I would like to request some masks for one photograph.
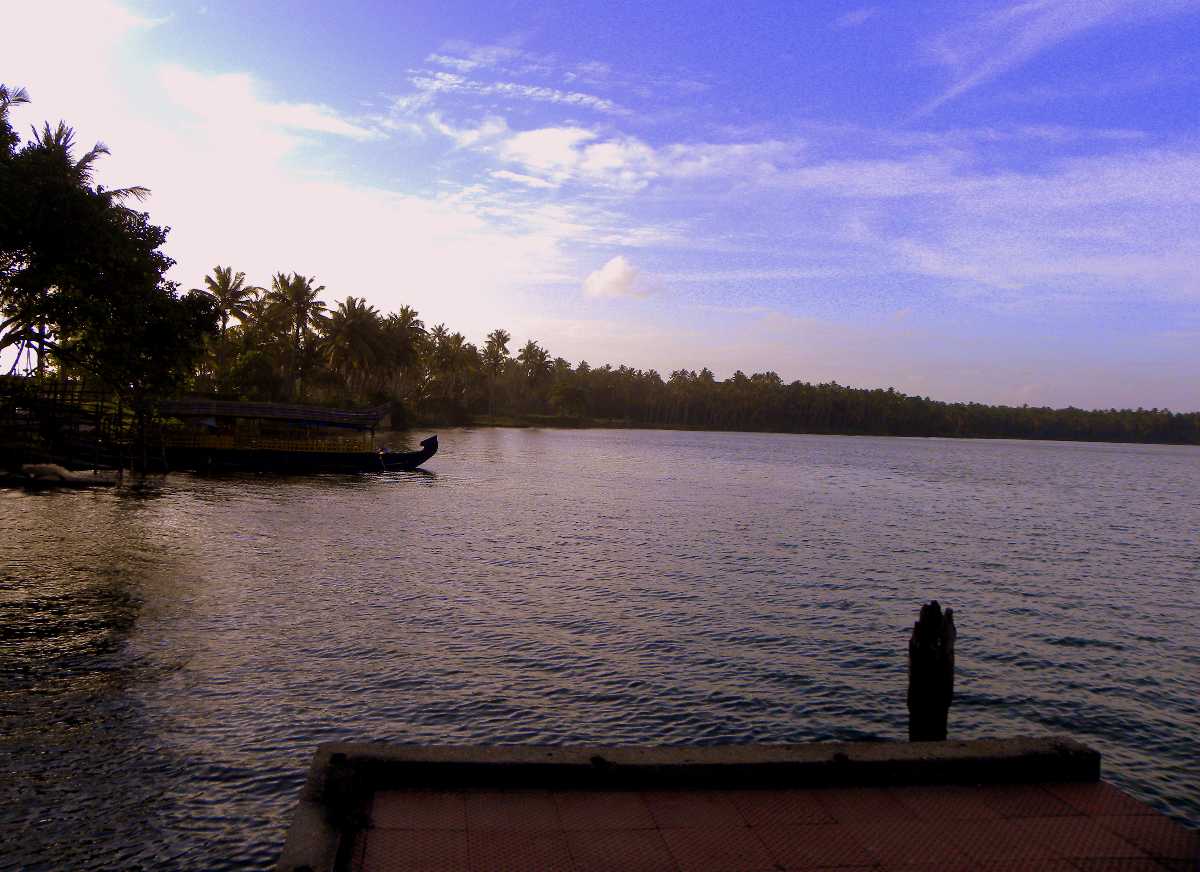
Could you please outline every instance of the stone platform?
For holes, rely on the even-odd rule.
[[[1049,737],[964,742],[824,744],[711,748],[421,748],[375,745],[325,745],[318,751],[279,866],[285,872],[390,872],[394,870],[680,870],[686,872],[773,870],[1091,870],[1095,872],[1198,871],[1199,835],[1099,779],[1099,754],[1069,739]]]

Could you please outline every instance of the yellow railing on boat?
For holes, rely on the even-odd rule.
[[[365,452],[373,450],[373,446],[366,438],[344,438],[296,439],[198,434],[169,434],[164,438],[168,447],[187,448],[242,450],[267,450],[301,452]]]

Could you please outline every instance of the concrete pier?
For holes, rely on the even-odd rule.
[[[422,747],[335,743],[318,748],[279,863],[280,872],[383,872],[387,870],[682,870],[686,872],[813,869],[1010,870],[1192,870],[1200,851],[1197,835],[1100,779],[1100,754],[1066,737],[916,743],[817,743],[801,745],[674,748]]]

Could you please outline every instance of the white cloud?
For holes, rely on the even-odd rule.
[[[1020,65],[1046,50],[1085,31],[1104,25],[1164,17],[1200,8],[1198,0],[1157,0],[1152,4],[1139,0],[1020,0],[980,15],[939,35],[927,45],[931,58],[950,69],[954,80],[944,92],[923,107],[917,115],[926,114],[988,80]]]
[[[877,6],[871,6],[856,8],[847,12],[835,19],[832,26],[838,29],[845,29],[857,27],[865,23],[869,20],[877,16],[880,10]]]
[[[583,284],[584,293],[590,298],[611,298],[644,297],[649,293],[640,283],[640,271],[621,254],[612,258],[599,269],[588,275]]]
[[[413,108],[428,105],[437,94],[465,94],[514,98],[588,109],[603,113],[626,114],[627,110],[607,98],[576,91],[566,91],[550,87],[513,82],[488,82],[445,71],[431,71],[416,74],[409,80],[418,93],[399,98],[395,105],[399,111],[409,111]]]
[[[490,173],[490,177],[504,181],[511,181],[531,188],[550,189],[560,187],[557,183],[538,177],[513,172],[506,170],[497,170]]]
[[[166,65],[159,70],[160,81],[170,98],[194,115],[207,120],[236,118],[241,124],[261,128],[279,127],[285,130],[329,134],[361,141],[384,138],[383,133],[346,119],[330,107],[309,103],[270,102],[255,94],[260,89],[250,75],[243,73],[204,75],[177,65]]]
[[[506,120],[498,116],[487,116],[475,127],[456,128],[443,120],[438,113],[430,113],[427,117],[430,124],[436,131],[453,139],[458,147],[463,148],[476,146],[491,142],[507,133],[509,129]]]
[[[631,191],[641,190],[656,179],[683,179],[716,178],[743,179],[776,173],[776,163],[790,160],[801,146],[777,141],[723,144],[705,143],[671,144],[658,149],[633,136],[619,136],[603,139],[593,130],[576,126],[542,128],[520,132],[502,141],[497,149],[500,157],[561,183],[571,180]]]

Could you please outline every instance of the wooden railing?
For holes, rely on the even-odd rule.
[[[345,452],[363,452],[372,450],[373,446],[367,438],[361,437],[342,438],[338,437],[316,438],[283,438],[181,433],[169,433],[164,435],[164,442],[168,447],[185,448],[243,450],[270,450],[300,452],[340,453]]]

